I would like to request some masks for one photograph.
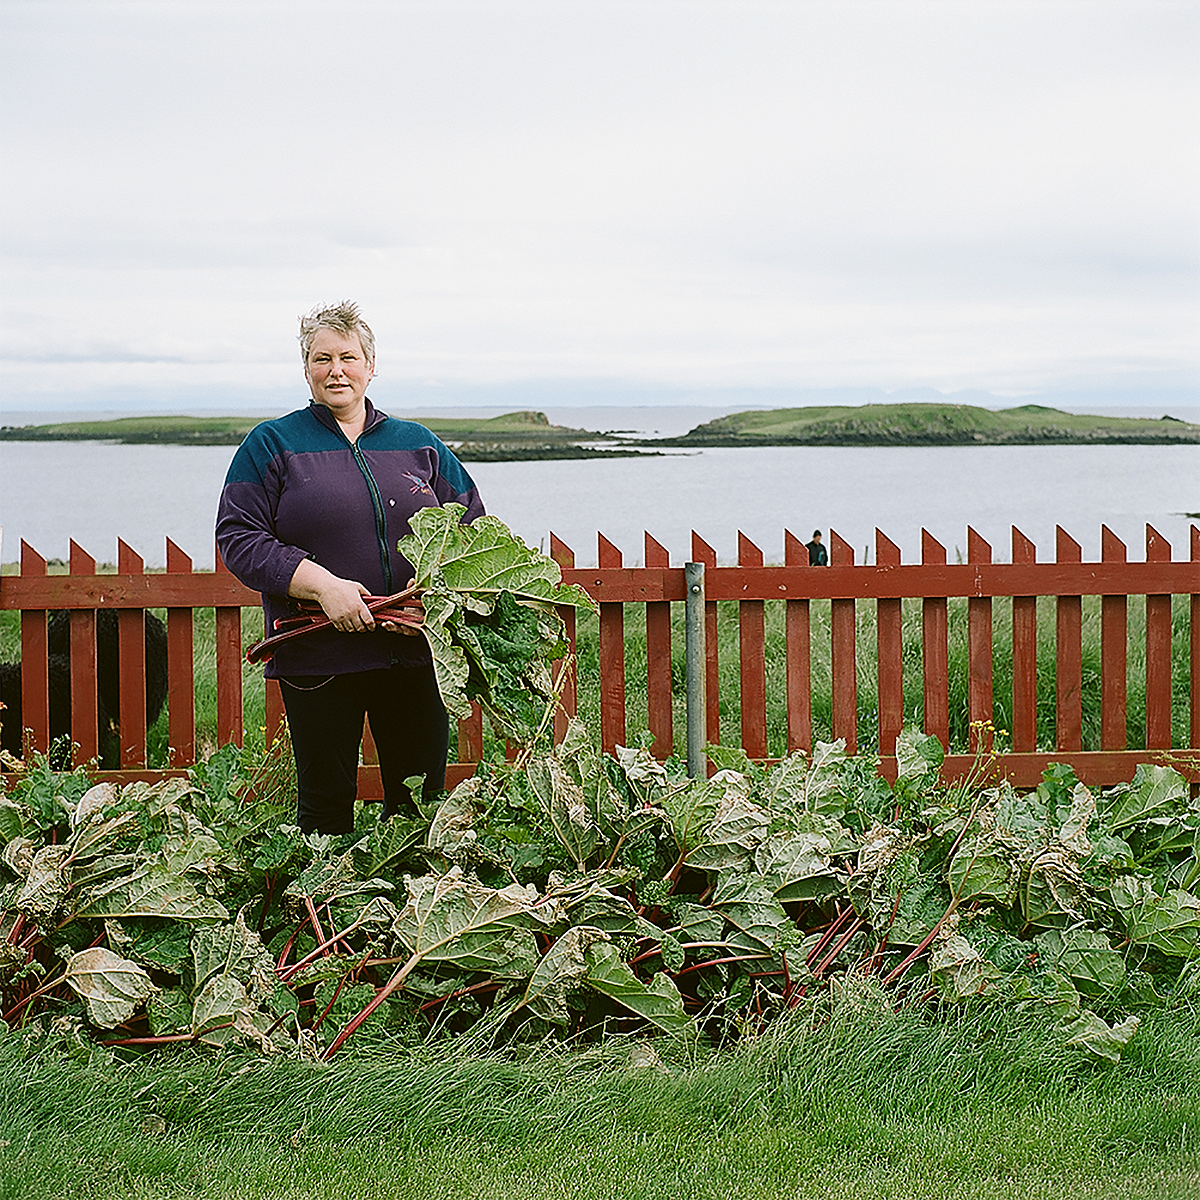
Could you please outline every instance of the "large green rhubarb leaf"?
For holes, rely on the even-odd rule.
[[[948,868],[948,881],[952,894],[958,897],[960,903],[972,900],[997,900],[1009,906],[1015,900],[1021,872],[1019,857],[1022,846],[1013,839],[993,833],[963,840]]]
[[[1039,954],[1061,973],[1067,976],[1081,993],[1091,996],[1115,993],[1124,983],[1126,972],[1124,961],[1120,953],[1112,948],[1107,938],[1099,931],[1077,928],[1064,931],[1049,930],[1035,938]]]
[[[683,1009],[682,999],[676,987],[665,974],[657,974],[650,984],[643,984],[623,961],[617,948],[609,942],[593,941],[583,953],[588,968],[585,980],[587,985],[667,1032],[678,1032],[694,1028]]]
[[[415,964],[439,963],[460,969],[511,977],[523,977],[533,972],[540,957],[535,938],[527,926],[545,924],[548,907],[534,889],[514,884],[499,890],[486,887],[464,876],[460,868],[454,867],[444,876],[424,876],[409,881],[409,900],[393,924],[393,933],[400,938]]]
[[[229,919],[228,911],[217,901],[201,894],[187,877],[177,873],[164,863],[152,860],[128,876],[95,888],[83,898],[75,916],[87,918],[104,917],[165,917],[183,920]]]
[[[1121,915],[1132,942],[1151,946],[1173,957],[1190,958],[1200,952],[1200,899],[1188,892],[1175,889],[1162,896],[1157,895],[1149,879],[1125,874],[1115,881],[1111,889],[1113,900]]]
[[[1104,823],[1108,830],[1115,833],[1149,817],[1165,815],[1187,805],[1190,793],[1187,781],[1177,772],[1170,768],[1148,764],[1138,765],[1133,781],[1129,788],[1115,791],[1104,815]]]
[[[720,771],[708,782],[719,798],[714,816],[697,843],[687,856],[688,865],[704,870],[748,869],[754,852],[767,836],[771,815],[749,798],[749,781],[743,776],[731,771]]]
[[[399,541],[398,549],[414,565],[416,585],[424,590],[424,632],[431,649],[439,689],[448,710],[457,717],[468,716],[472,700],[478,700],[504,733],[525,742],[535,735],[553,691],[547,663],[563,654],[562,622],[554,606],[596,607],[582,588],[561,586],[561,570],[554,561],[523,543],[500,519],[484,515],[468,526],[461,523],[466,510],[458,504],[422,509],[410,519],[411,534]]]
[[[427,586],[438,579],[455,592],[508,592],[550,602],[592,608],[594,602],[579,588],[561,586],[561,570],[556,562],[522,542],[499,518],[483,515],[467,526],[461,523],[466,510],[458,504],[422,509],[410,519],[411,534],[400,541],[399,550],[415,567],[417,586]]]

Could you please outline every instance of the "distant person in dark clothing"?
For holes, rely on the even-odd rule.
[[[811,541],[805,545],[808,552],[810,566],[828,566],[827,550],[821,542],[822,534],[820,530],[814,530]]]

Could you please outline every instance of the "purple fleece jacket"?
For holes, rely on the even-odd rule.
[[[348,440],[327,408],[312,401],[307,408],[256,426],[233,457],[220,500],[216,529],[217,544],[226,567],[244,584],[262,593],[267,631],[276,619],[298,611],[286,592],[298,564],[309,557],[338,576],[363,583],[374,596],[402,591],[415,571],[397,549],[398,540],[410,532],[409,519],[420,508],[455,502],[465,505],[467,523],[485,512],[475,485],[454,455],[435,435],[417,423],[392,419],[376,410],[368,398],[365,426],[356,446]],[[424,639],[376,631],[357,635],[324,630],[284,643],[266,667],[267,676],[329,675],[431,661]]]

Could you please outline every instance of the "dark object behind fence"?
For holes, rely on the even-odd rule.
[[[118,718],[120,702],[119,631],[117,612],[110,609],[96,610],[97,670],[97,741],[102,769],[115,769],[119,764]],[[50,718],[50,735],[53,740],[71,733],[70,614],[64,610],[51,612],[47,627]],[[167,632],[161,620],[147,611],[144,628],[146,687],[146,724],[148,729],[157,720],[166,700],[168,683]],[[7,752],[19,756],[22,750],[21,662],[0,663],[0,700],[5,706],[0,715],[0,744]],[[57,767],[69,767],[70,749],[60,748],[55,755]]]

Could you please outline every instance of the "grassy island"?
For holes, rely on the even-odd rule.
[[[575,459],[634,455],[642,452],[601,433],[551,424],[542,412],[519,411],[488,418],[417,417],[419,421],[452,447],[463,461],[517,461],[537,459]],[[252,428],[266,418],[259,416],[201,417],[172,415],[128,417],[110,420],[65,422],[56,424],[0,427],[0,440],[23,441],[113,441],[121,444],[238,445]]]
[[[1158,419],[1076,415],[1034,404],[996,411],[968,405],[933,403],[903,403],[742,411],[702,424],[679,438],[657,440],[654,444],[684,447],[730,446],[923,446],[1089,444],[1200,444],[1200,426],[1165,416]]]

